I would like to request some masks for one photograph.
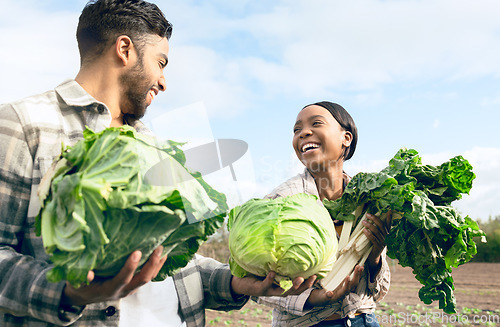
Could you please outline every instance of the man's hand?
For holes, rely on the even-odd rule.
[[[61,301],[61,305],[71,305],[80,306],[88,304],[120,299],[132,293],[141,286],[151,281],[157,275],[167,258],[167,256],[160,258],[163,248],[161,245],[153,253],[148,260],[137,274],[135,273],[142,255],[140,251],[136,251],[131,254],[123,267],[115,277],[108,279],[95,279],[94,273],[91,270],[88,275],[89,284],[76,288],[67,283],[64,289]]]
[[[236,294],[240,294],[252,296],[279,296],[296,295],[301,293],[312,286],[316,280],[316,275],[311,276],[306,281],[303,277],[298,277],[293,280],[293,285],[290,289],[286,291],[275,283],[275,272],[269,272],[265,279],[253,275],[249,275],[242,278],[233,276],[231,283],[232,291]]]
[[[327,305],[343,300],[358,284],[362,273],[364,269],[362,266],[357,265],[354,270],[353,278],[351,279],[348,275],[344,280],[336,289],[332,291],[328,291],[324,289],[314,289],[311,293],[307,301],[304,308],[309,309],[316,306],[323,306]]]

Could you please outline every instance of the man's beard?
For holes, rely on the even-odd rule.
[[[121,102],[122,112],[126,115],[132,116],[133,118],[138,119],[142,118],[145,114],[147,106],[147,102],[146,101],[148,93],[152,86],[148,85],[146,81],[147,79],[144,73],[143,66],[143,60],[142,55],[140,55],[136,64],[131,70],[120,77],[121,84],[124,89],[124,97]]]

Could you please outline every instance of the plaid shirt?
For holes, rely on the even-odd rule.
[[[36,236],[34,229],[35,218],[40,208],[37,191],[41,178],[61,152],[62,146],[72,145],[83,138],[82,133],[86,126],[97,132],[109,127],[112,118],[107,107],[93,98],[73,80],[67,80],[52,91],[0,106],[0,292],[0,325],[5,327],[12,326],[47,326],[54,325],[91,326],[119,326],[119,301],[99,303],[80,308],[75,308],[74,312],[61,311],[59,305],[64,283],[49,283],[46,279],[46,273],[51,267],[48,256],[45,252],[41,238]],[[247,301],[245,296],[234,302],[230,289],[231,274],[227,266],[207,258],[197,258],[173,278],[179,296],[180,314],[189,326],[204,326],[204,308],[227,309],[239,308]],[[149,134],[149,130],[138,120],[126,122],[139,132]]]
[[[356,289],[345,297],[343,301],[310,310],[304,310],[304,306],[312,290],[319,287],[316,285],[309,289],[298,295],[283,297],[262,297],[255,299],[258,303],[267,305],[273,307],[273,326],[310,326],[321,321],[334,314],[340,314],[342,317],[351,316],[355,313],[370,313],[374,311],[376,306],[375,302],[381,300],[387,294],[390,283],[390,272],[386,258],[386,249],[382,254],[382,266],[373,283],[369,280],[368,269],[365,269],[358,285]],[[274,198],[287,196],[300,193],[312,194],[318,196],[318,203],[322,205],[314,179],[306,168],[304,172],[288,180],[279,186],[266,196],[268,198]],[[344,173],[343,183],[346,184],[349,180],[348,176]]]

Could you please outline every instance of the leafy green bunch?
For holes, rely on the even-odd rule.
[[[482,241],[486,241],[485,235],[479,228],[476,222],[468,216],[463,216],[450,204],[470,191],[475,175],[469,162],[461,156],[457,156],[438,166],[423,165],[417,151],[403,148],[389,161],[389,165],[378,173],[360,173],[355,175],[347,186],[341,198],[334,201],[325,200],[324,205],[334,218],[346,221],[355,220],[354,227],[360,222],[365,212],[380,215],[392,210],[393,219],[392,228],[386,238],[387,254],[390,258],[397,259],[400,265],[411,267],[416,278],[423,286],[418,293],[420,298],[426,305],[439,300],[439,307],[447,313],[456,313],[456,301],[453,293],[454,289],[452,274],[452,268],[468,262],[477,252],[474,237],[481,237]]]
[[[187,264],[202,243],[221,226],[228,210],[224,194],[217,192],[204,181],[199,173],[189,172],[185,166],[185,156],[179,147],[180,143],[168,141],[160,147],[155,139],[137,133],[132,127],[124,126],[119,128],[108,128],[97,134],[86,128],[83,140],[64,150],[41,182],[39,189],[41,208],[36,221],[37,234],[42,236],[45,249],[54,265],[47,275],[48,281],[55,282],[66,280],[76,286],[87,282],[87,274],[92,269],[97,277],[113,277],[123,266],[129,255],[136,250],[142,251],[141,267],[158,245],[163,245],[163,254],[167,259],[156,280],[162,280]]]

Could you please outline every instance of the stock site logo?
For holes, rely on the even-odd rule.
[[[202,103],[196,103],[188,106],[169,111],[153,118],[150,123],[151,131],[161,140],[170,140],[185,143],[181,148],[186,158],[185,166],[191,171],[196,171],[202,174],[204,180],[220,192],[226,195],[230,207],[241,203],[244,197],[243,193],[251,194],[254,183],[253,169],[249,152],[248,144],[242,140],[226,138],[214,139],[205,108]],[[189,184],[197,182],[189,173],[173,176],[171,170],[167,168],[171,161],[163,159],[151,167],[144,177],[147,182],[153,185],[162,186],[189,187]]]

